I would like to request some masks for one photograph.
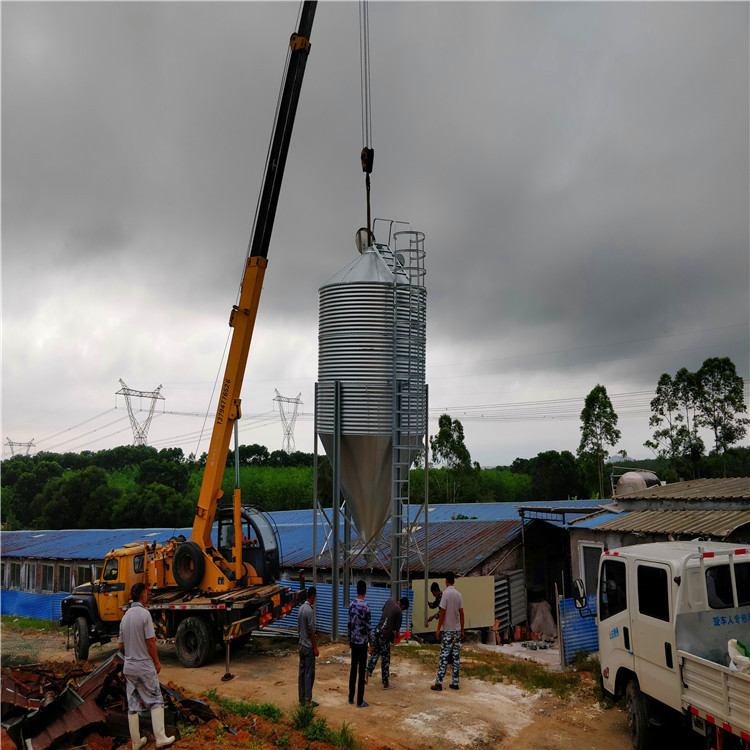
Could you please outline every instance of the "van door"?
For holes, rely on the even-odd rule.
[[[631,590],[636,593],[631,612],[631,620],[633,628],[633,647],[635,658],[635,670],[643,692],[678,710],[680,706],[679,676],[674,635],[674,615],[672,601],[673,577],[671,567],[667,564],[637,560],[631,568]]]
[[[600,649],[600,661],[604,688],[614,695],[617,672],[621,666],[633,671],[633,661],[627,588],[626,561],[617,558],[604,556],[601,560],[597,601],[597,619]]]

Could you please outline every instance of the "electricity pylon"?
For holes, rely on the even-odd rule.
[[[285,452],[289,453],[293,452],[296,448],[293,435],[299,407],[301,403],[301,391],[296,398],[284,397],[275,389],[276,396],[273,400],[279,403],[279,408],[284,436],[282,448]],[[291,413],[285,412],[285,404]],[[288,408],[293,404],[293,409]]]
[[[156,400],[166,400],[159,394],[162,387],[161,383],[156,390],[151,392],[140,391],[129,388],[122,379],[118,379],[122,387],[115,395],[124,395],[134,437],[134,444],[138,446],[147,445],[146,439],[155,408]],[[131,396],[151,399],[151,403],[147,418],[142,425],[138,423],[133,411],[131,400]]]
[[[11,456],[15,455],[14,447],[18,447],[25,448],[24,455],[29,455],[30,449],[35,446],[33,440],[26,442],[11,441],[8,437],[7,444],[11,450]]]

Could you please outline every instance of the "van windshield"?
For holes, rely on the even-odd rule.
[[[735,607],[731,579],[730,564],[723,564],[707,568],[705,573],[708,603],[712,609],[722,609]],[[750,562],[744,562],[734,564],[738,601],[737,606],[750,606]]]

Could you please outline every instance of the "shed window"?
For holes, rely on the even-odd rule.
[[[54,565],[48,564],[42,564],[42,580],[41,587],[43,591],[54,591]]]
[[[580,543],[579,547],[580,551],[580,570],[585,586],[586,592],[591,593],[596,591],[599,562],[603,548],[604,546],[585,543]]]
[[[36,563],[26,563],[26,575],[24,585],[25,590],[32,591],[36,591],[37,586],[36,581]]]
[[[20,589],[22,586],[22,567],[21,563],[12,562],[10,565],[10,588],[15,589]]]
[[[58,592],[72,592],[71,579],[71,566],[67,565],[59,565]]]
[[[601,582],[599,593],[599,617],[603,621],[621,612],[627,608],[626,580],[626,566],[624,562],[610,559],[606,559],[602,565]]]
[[[76,585],[80,585],[86,583],[91,582],[92,579],[91,568],[90,566],[77,566],[76,571]]]
[[[669,608],[669,595],[668,578],[666,569],[644,565],[639,565],[637,571],[638,600],[639,612],[644,615],[668,622],[670,621]]]

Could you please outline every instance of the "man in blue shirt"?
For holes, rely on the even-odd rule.
[[[351,602],[349,609],[348,626],[349,646],[351,650],[351,661],[349,685],[349,704],[353,704],[355,688],[357,684],[357,672],[359,676],[357,692],[357,707],[368,707],[368,703],[364,702],[365,674],[368,645],[372,639],[371,632],[371,613],[369,605],[365,602],[366,586],[365,581],[361,580],[357,584],[357,598]]]

